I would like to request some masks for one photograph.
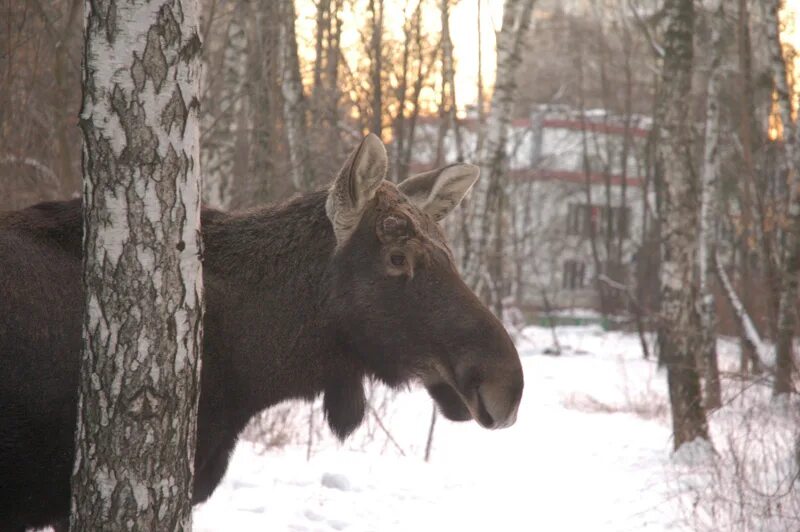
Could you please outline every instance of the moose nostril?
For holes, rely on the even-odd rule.
[[[511,426],[515,423],[522,393],[522,385],[508,386],[508,383],[489,382],[481,385],[476,391],[477,402],[476,407],[480,423],[488,428],[503,428]]]
[[[485,402],[483,395],[480,390],[481,389],[476,389],[478,413],[480,423],[486,427],[494,427],[496,423],[495,419],[489,411]]]

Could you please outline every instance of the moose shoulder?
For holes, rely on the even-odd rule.
[[[384,180],[388,160],[381,140],[370,134],[350,156],[329,191],[310,193],[279,207],[234,214],[205,210],[202,217],[206,300],[204,347],[195,470],[194,502],[206,500],[220,482],[240,431],[254,414],[289,397],[311,399],[322,392],[325,414],[332,431],[343,439],[361,423],[365,410],[364,377],[376,378],[392,387],[415,379],[423,382],[445,416],[454,420],[474,419],[488,429],[513,424],[524,383],[515,347],[500,323],[479,301],[459,277],[437,221],[451,212],[478,177],[477,167],[458,164],[413,177],[397,186]],[[0,217],[0,496],[0,530],[21,530],[63,520],[68,516],[81,334],[81,206],[75,201],[39,205]]]

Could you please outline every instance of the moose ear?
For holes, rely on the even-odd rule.
[[[363,140],[359,146],[351,153],[333,184],[329,192],[326,204],[326,212],[333,226],[337,244],[342,244],[356,228],[366,205],[373,198],[378,187],[386,176],[388,160],[385,148],[381,140],[375,134],[369,134]]]
[[[479,177],[479,168],[475,165],[459,163],[409,177],[397,186],[417,207],[431,215],[435,220],[439,221],[449,214],[460,202]]]

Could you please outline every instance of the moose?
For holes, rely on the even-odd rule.
[[[473,420],[490,430],[514,424],[523,389],[523,374],[516,348],[502,325],[461,280],[438,222],[455,208],[478,178],[478,167],[459,163],[416,175],[397,185],[385,180],[388,162],[386,151],[378,137],[369,134],[350,155],[329,189],[308,193],[279,206],[238,213],[202,210],[203,270],[206,302],[193,502],[204,502],[220,483],[240,432],[252,417],[269,406],[293,397],[310,400],[322,393],[327,424],[340,439],[346,438],[361,422],[365,414],[364,379],[372,378],[393,387],[414,380],[424,385],[445,417],[457,421]],[[81,252],[82,216],[80,200],[44,203],[0,216],[0,531],[65,523],[69,513],[70,474],[73,465],[82,316]]]

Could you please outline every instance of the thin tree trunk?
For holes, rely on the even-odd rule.
[[[477,84],[477,114],[478,124],[476,138],[475,154],[481,154],[483,149],[485,122],[485,105],[484,86],[482,70],[483,66],[482,41],[482,0],[477,0],[477,76],[476,80]]]
[[[602,318],[606,319],[608,312],[606,300],[606,293],[602,286],[599,277],[603,272],[603,265],[597,243],[597,228],[592,213],[593,203],[591,176],[593,170],[590,165],[585,103],[584,69],[583,60],[584,51],[580,43],[580,47],[576,57],[576,63],[578,78],[578,85],[581,121],[581,160],[584,177],[584,192],[586,200],[586,220],[588,231],[588,236],[595,274],[593,282],[598,298]],[[577,31],[573,31],[577,36]],[[580,228],[581,233],[584,228]]]
[[[315,423],[314,422],[315,410],[315,406],[312,401],[308,408],[309,412],[308,425],[307,437],[306,454],[306,462],[310,461],[313,452]]]
[[[338,105],[340,92],[338,79],[341,56],[340,43],[342,24],[339,14],[343,7],[343,0],[334,0],[331,5],[330,26],[327,43],[326,52],[326,62],[325,66],[326,78],[326,89],[325,93],[327,114],[326,118],[332,127],[338,127],[339,113],[339,109]],[[338,141],[338,138],[332,138],[333,141]]]
[[[719,215],[719,210],[716,199],[720,172],[719,142],[720,134],[720,111],[719,106],[721,83],[721,63],[724,52],[721,27],[725,20],[724,3],[719,1],[717,8],[709,20],[711,27],[711,40],[710,44],[711,58],[706,97],[706,119],[703,166],[701,188],[701,210],[698,249],[698,263],[700,299],[700,311],[703,333],[701,353],[705,375],[705,405],[707,409],[715,409],[721,406],[721,391],[719,370],[716,346],[716,324],[717,320],[711,283],[714,273],[714,259],[716,247],[716,221]]]
[[[429,462],[431,457],[434,434],[437,417],[437,409],[435,403],[432,407],[432,411],[426,443],[424,459],[425,462]]]
[[[633,69],[631,63],[631,57],[634,52],[630,29],[627,23],[622,25],[624,50],[624,60],[623,67],[625,75],[624,112],[624,124],[621,154],[621,195],[620,210],[621,221],[618,226],[617,256],[616,261],[622,265],[625,240],[630,237],[630,221],[628,213],[628,163],[632,149],[631,125],[633,117]]]
[[[72,30],[75,26],[74,21],[80,11],[81,0],[71,0],[67,17],[57,43],[55,53],[53,74],[55,85],[53,92],[53,110],[58,119],[56,123],[55,133],[59,156],[58,161],[58,170],[59,178],[63,188],[70,192],[78,189],[78,177],[73,170],[73,154],[68,137],[74,126],[73,116],[65,117],[65,112],[68,108],[65,102],[69,101],[70,87],[64,80],[68,66],[68,45]]]
[[[548,317],[548,326],[550,330],[553,343],[554,355],[558,356],[562,355],[562,349],[557,334],[555,321],[553,317],[553,309],[548,298],[546,289],[544,287],[540,287],[544,309],[546,314]]]
[[[232,12],[226,35],[226,44],[222,60],[222,74],[223,82],[218,100],[219,112],[218,116],[214,116],[209,113],[203,113],[204,127],[204,144],[202,154],[202,162],[204,175],[203,194],[205,203],[216,208],[227,209],[231,203],[237,177],[243,177],[241,168],[237,163],[237,140],[242,136],[240,118],[246,99],[247,55],[248,41],[244,23],[245,15],[243,6],[238,4]]]
[[[397,111],[393,124],[394,141],[392,153],[393,157],[393,178],[396,183],[400,182],[407,177],[407,172],[402,163],[405,151],[406,133],[406,109],[408,97],[409,72],[414,41],[414,31],[421,16],[422,1],[419,0],[410,20],[406,17],[403,28],[405,38],[402,55],[402,64],[399,85],[396,92],[398,100]]]
[[[315,181],[312,163],[309,153],[309,146],[306,123],[307,116],[305,99],[300,71],[295,30],[295,9],[293,0],[279,0],[278,6],[279,42],[279,55],[281,79],[281,87],[283,98],[283,115],[291,167],[290,172],[293,185],[297,191],[304,191],[309,189]]]
[[[759,137],[754,128],[754,115],[753,106],[754,96],[752,76],[752,56],[750,40],[748,0],[738,0],[737,34],[740,93],[739,107],[740,111],[740,123],[739,134],[744,166],[744,176],[739,182],[743,232],[741,237],[743,258],[740,276],[744,279],[750,279],[751,234],[763,239],[767,237],[763,232],[754,230],[752,218],[753,200],[752,189],[755,185],[754,150],[754,140]],[[740,368],[742,374],[747,374],[747,361],[756,356],[754,352],[747,352],[749,344],[744,336],[740,336],[740,347],[741,351]],[[742,295],[742,302],[745,308],[752,308],[750,290],[745,290]],[[767,293],[772,294],[770,282]],[[771,294],[769,300],[776,299]],[[770,310],[776,306],[769,304]],[[773,278],[768,273],[768,279]]]
[[[383,126],[382,117],[383,104],[382,89],[383,59],[383,46],[384,0],[369,0],[369,9],[372,18],[371,25],[370,53],[371,63],[371,82],[370,86],[371,92],[371,131],[380,137],[382,133]]]
[[[419,58],[413,91],[411,99],[413,106],[412,111],[407,124],[407,137],[404,141],[404,149],[401,155],[400,166],[400,175],[407,176],[412,156],[415,140],[416,124],[421,110],[420,99],[423,87],[424,80],[428,77],[429,72],[436,60],[438,49],[430,54],[429,61],[426,61],[423,51],[422,17],[418,15],[415,25],[415,46],[419,54]]]
[[[667,22],[661,83],[657,100],[656,115],[660,138],[657,144],[656,164],[662,176],[660,207],[662,250],[662,261],[660,274],[661,312],[658,336],[660,362],[666,366],[672,417],[674,444],[675,449],[698,438],[709,440],[705,411],[703,407],[695,355],[702,346],[702,324],[699,316],[695,274],[699,206],[697,177],[692,164],[691,150],[692,140],[690,109],[693,53],[694,9],[693,0],[667,0],[663,9]]]
[[[534,0],[505,0],[502,27],[497,37],[497,59],[496,80],[489,113],[483,150],[480,155],[481,177],[476,186],[470,203],[469,244],[472,248],[469,253],[469,261],[464,272],[468,283],[484,297],[498,316],[502,316],[502,284],[503,260],[502,251],[504,243],[502,224],[506,172],[508,132],[512,116],[513,100],[516,90],[516,74],[521,61],[521,52],[530,22]],[[486,292],[477,290],[488,280]]]
[[[190,530],[202,325],[202,281],[200,257],[200,214],[198,110],[200,50],[197,22],[198,5],[195,0],[131,1],[117,4],[114,18],[91,1],[86,1],[84,88],[81,122],[84,138],[84,312],[75,465],[72,479],[71,526],[74,530],[104,530],[111,524],[118,530]]]
[[[277,56],[278,48],[277,7],[274,2],[253,2],[245,5],[250,14],[248,18],[248,48],[247,52],[248,68],[246,75],[248,100],[240,119],[242,135],[241,139],[240,160],[251,187],[241,202],[247,206],[259,205],[273,200],[276,193],[274,174],[275,173],[273,136],[275,133],[276,115],[281,112],[277,105],[277,78]]]
[[[441,0],[440,10],[441,18],[441,28],[442,86],[439,110],[440,116],[440,126],[437,147],[436,165],[439,166],[446,163],[445,143],[448,130],[452,131],[455,150],[456,161],[464,161],[462,137],[457,118],[457,107],[455,87],[455,72],[453,54],[453,46],[450,34],[449,23],[449,6],[450,0]]]
[[[776,367],[773,394],[777,396],[790,393],[793,389],[794,356],[793,343],[797,312],[798,275],[800,274],[800,174],[800,152],[797,145],[797,132],[793,121],[791,95],[788,83],[787,63],[783,53],[780,37],[780,23],[778,15],[782,1],[772,0],[765,6],[764,15],[770,51],[770,61],[783,131],[784,167],[788,177],[789,202],[788,207],[789,220],[785,235],[778,307],[776,350]]]
[[[322,102],[322,93],[324,92],[322,75],[325,62],[325,50],[324,46],[330,27],[330,0],[318,0],[316,4],[317,13],[316,18],[315,53],[315,59],[313,71],[313,77],[312,96],[314,103],[314,109],[318,110],[323,108]]]

